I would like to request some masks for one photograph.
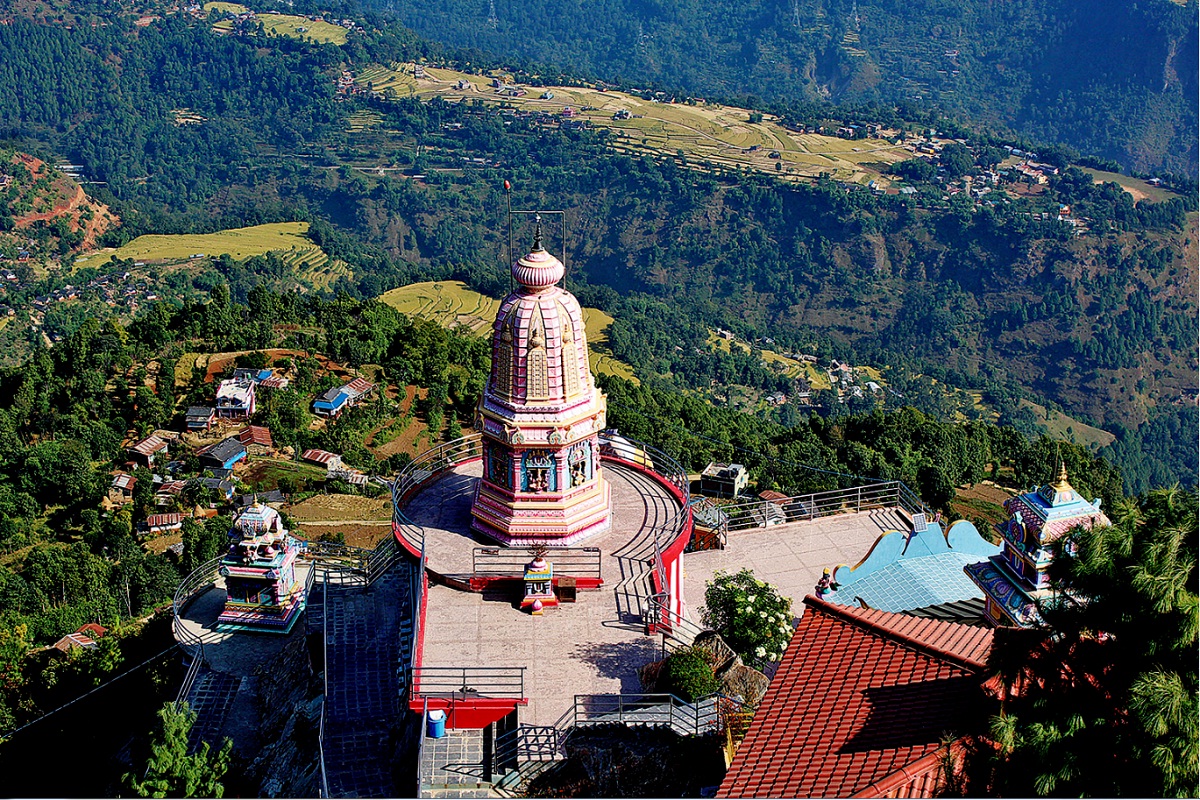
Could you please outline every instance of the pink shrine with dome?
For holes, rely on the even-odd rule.
[[[568,545],[610,528],[610,488],[601,471],[598,433],[605,428],[606,401],[591,375],[582,309],[574,296],[555,284],[564,277],[564,264],[542,248],[539,223],[532,250],[512,265],[512,275],[519,287],[502,302],[493,326],[491,375],[479,404],[477,425],[483,434],[484,471],[472,505],[472,530],[507,545]]]

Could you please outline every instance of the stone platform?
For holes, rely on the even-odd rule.
[[[635,669],[659,657],[660,640],[643,635],[642,603],[652,592],[648,576],[654,553],[653,528],[669,524],[680,511],[679,501],[662,483],[636,469],[605,461],[605,475],[612,488],[613,522],[611,529],[579,544],[601,549],[602,589],[579,592],[577,603],[565,603],[537,618],[518,609],[519,590],[470,592],[431,582],[427,600],[422,667],[452,666],[525,667],[525,692],[530,704],[521,710],[521,722],[550,726],[572,705],[575,694],[641,691]],[[424,527],[428,570],[436,576],[470,576],[472,548],[498,546],[469,532],[472,489],[482,470],[479,461],[459,466],[416,495],[404,508],[411,521]],[[555,560],[552,547],[547,560]]]
[[[612,524],[609,530],[578,542],[572,547],[597,547],[602,553],[602,575],[606,587],[613,587],[631,575],[632,566],[626,562],[653,559],[653,528],[667,525],[680,513],[680,503],[663,484],[638,470],[606,461],[602,469],[612,488]],[[482,462],[474,461],[456,467],[411,499],[404,509],[410,520],[424,529],[427,568],[433,575],[463,579],[473,574],[472,554],[475,547],[503,547],[470,530],[472,500],[475,486],[482,473]],[[526,547],[513,547],[513,553],[529,552]],[[553,562],[552,548],[548,558]]]
[[[866,557],[878,537],[890,531],[912,532],[911,522],[907,516],[894,509],[877,509],[761,528],[729,532],[724,550],[713,550],[685,554],[682,562],[684,594],[691,611],[688,616],[698,622],[703,604],[705,586],[717,571],[736,572],[744,568],[752,569],[756,577],[776,586],[783,596],[793,599],[793,611],[797,618],[803,613],[803,597],[812,593],[825,567],[834,568],[841,564],[854,565]]]

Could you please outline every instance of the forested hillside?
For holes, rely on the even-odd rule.
[[[912,109],[936,107],[972,124],[1008,128],[1040,141],[1061,143],[1141,171],[1162,170],[1193,175],[1197,167],[1197,29],[1195,0],[1181,6],[1166,0],[1132,3],[1125,0],[1015,0],[999,3],[988,0],[755,0],[732,4],[638,0],[496,0],[491,20],[488,2],[453,0],[431,6],[414,0],[366,0],[373,8],[392,9],[399,19],[426,37],[455,46],[477,48],[496,57],[524,59],[546,75],[565,68],[636,86],[654,84],[689,95],[754,96],[783,106],[809,101],[902,103]]]
[[[400,28],[355,30],[341,47],[277,38],[215,35],[209,20],[177,14],[141,27],[117,13],[105,25],[72,27],[20,17],[0,28],[0,127],[28,149],[78,162],[124,222],[105,242],[118,245],[141,233],[207,232],[259,222],[311,220],[311,243],[347,267],[330,288],[366,298],[415,280],[457,278],[494,297],[506,291],[502,182],[512,181],[514,205],[567,208],[572,221],[570,286],[587,303],[617,317],[609,336],[615,355],[666,388],[709,391],[712,384],[738,384],[756,392],[780,390],[782,378],[753,354],[719,353],[708,345],[711,330],[726,327],[748,342],[770,337],[778,347],[880,366],[892,391],[879,404],[913,403],[940,417],[991,418],[1037,432],[1028,401],[1051,404],[1119,436],[1111,451],[1127,469],[1130,489],[1177,480],[1194,482],[1194,442],[1195,314],[1194,214],[1185,226],[1190,203],[1177,196],[1141,199],[1070,167],[1045,184],[982,196],[962,191],[962,180],[994,169],[1005,154],[984,135],[899,171],[916,194],[887,194],[825,180],[803,185],[690,165],[685,158],[634,157],[611,149],[607,132],[482,105],[338,93],[341,70],[368,63],[394,64],[436,51]],[[272,255],[247,261],[216,259],[211,272],[172,276],[179,298],[211,290],[214,272],[243,301],[254,287],[294,285],[286,262]],[[15,303],[46,297],[77,278],[48,261],[34,281],[4,290]],[[946,403],[944,389],[970,390],[980,402]],[[29,327],[14,325],[7,331],[14,359]],[[67,337],[80,318],[59,312],[56,335]],[[1066,206],[1088,224],[1074,229],[1060,220]],[[1142,434],[1173,446],[1146,449]]]

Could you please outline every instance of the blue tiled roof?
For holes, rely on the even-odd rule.
[[[964,573],[964,567],[979,560],[977,555],[947,551],[939,554],[903,559],[886,566],[863,578],[823,597],[826,601],[846,605],[857,605],[856,597],[860,597],[872,608],[895,612],[983,597],[983,593]]]
[[[984,540],[970,521],[958,521],[945,531],[935,522],[924,533],[908,535],[895,530],[880,536],[862,562],[852,568],[847,565],[840,565],[833,575],[841,589],[823,596],[826,601],[846,605],[854,605],[858,596],[872,608],[895,612],[983,597],[981,590],[964,573],[964,567],[1001,553],[1000,547]]]

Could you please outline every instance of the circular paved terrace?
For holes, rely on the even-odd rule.
[[[525,692],[530,705],[522,711],[522,722],[549,726],[572,705],[575,694],[640,691],[635,669],[659,657],[658,640],[644,635],[641,602],[652,593],[650,571],[654,556],[654,528],[669,528],[682,509],[676,497],[660,480],[631,467],[605,460],[604,473],[611,486],[613,523],[609,530],[577,544],[600,549],[603,586],[597,591],[580,591],[576,604],[565,603],[537,618],[518,609],[519,590],[471,592],[431,583],[425,620],[422,667],[525,667]],[[411,521],[424,528],[427,565],[434,577],[463,578],[471,576],[473,548],[498,546],[470,532],[470,510],[474,487],[481,474],[482,464],[475,460],[446,472],[412,498],[403,508]],[[528,548],[499,548],[525,554]],[[553,547],[546,558],[554,562]]]

